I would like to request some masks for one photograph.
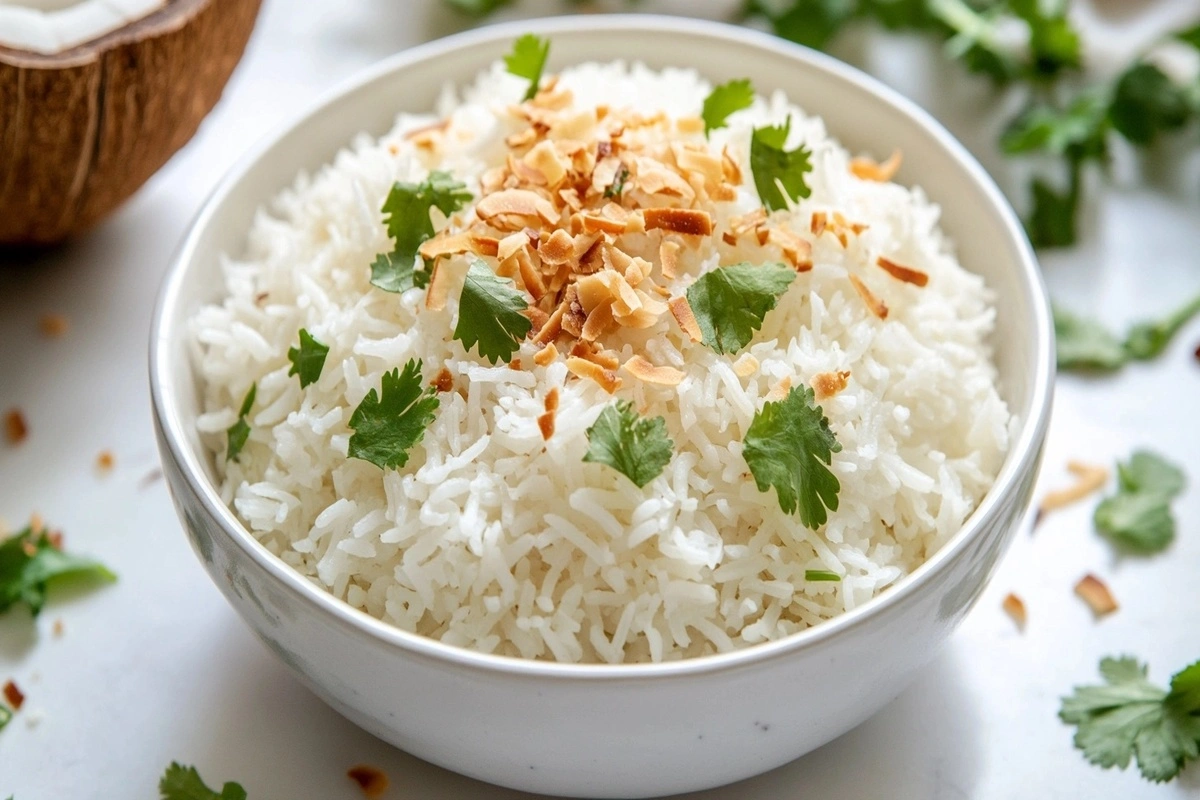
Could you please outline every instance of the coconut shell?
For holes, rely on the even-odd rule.
[[[0,244],[43,245],[59,242],[90,228],[115,210],[193,136],[203,118],[212,109],[241,57],[255,21],[262,0],[174,0],[150,15],[83,45],[55,55],[42,55],[0,47]]]

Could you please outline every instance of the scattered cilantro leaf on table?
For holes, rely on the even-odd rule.
[[[764,0],[748,0],[745,13],[749,15],[761,15],[767,19],[776,35],[802,45],[816,49],[823,49],[829,42],[855,14],[855,0],[794,0],[789,4]]]
[[[1080,68],[1082,52],[1080,36],[1067,18],[1068,3],[1043,0],[1007,0],[1009,7],[1014,14],[1028,25],[1030,30],[1029,49],[1030,58],[1029,71],[1036,77],[1042,79],[1053,78],[1063,71]]]
[[[299,332],[300,346],[288,349],[288,358],[292,365],[288,372],[289,376],[295,375],[299,376],[300,387],[304,388],[316,382],[320,377],[330,348],[311,336],[306,329],[301,328]]]
[[[453,7],[468,14],[475,16],[484,16],[504,6],[511,4],[512,0],[445,0]]]
[[[209,788],[204,782],[194,767],[186,767],[174,762],[167,769],[160,781],[159,788],[161,800],[246,800],[247,796],[246,792],[238,783],[226,782],[219,793]]]
[[[414,267],[420,245],[435,234],[430,212],[435,207],[447,216],[462,208],[473,197],[464,184],[454,179],[450,172],[434,171],[421,183],[395,182],[382,208],[389,236],[395,241],[393,252],[379,254],[371,266],[371,283],[381,289],[395,293],[426,286],[430,277],[427,270]]]
[[[382,376],[380,393],[371,389],[353,413],[348,424],[354,431],[349,441],[348,457],[369,461],[382,469],[401,468],[406,465],[411,448],[420,442],[440,403],[435,388],[423,385],[421,361],[414,359],[406,363],[403,372],[395,368]]]
[[[736,112],[750,107],[754,100],[754,91],[750,79],[738,79],[716,86],[703,102],[702,116],[705,123],[705,137],[713,130],[725,127],[728,117]]]
[[[253,383],[244,398],[236,421],[227,431],[227,448],[226,461],[237,461],[243,448],[248,440],[251,430],[246,420],[252,408],[256,398],[257,384]]]
[[[765,492],[774,486],[782,510],[787,514],[797,513],[805,527],[815,530],[827,521],[827,509],[837,511],[840,483],[831,470],[832,454],[842,450],[820,406],[815,405],[813,390],[808,387],[793,387],[782,401],[766,403],[755,416],[745,436],[743,454],[760,491]]]
[[[1187,762],[1200,755],[1200,661],[1178,673],[1172,678],[1170,692],[1147,681],[1147,667],[1128,656],[1119,658],[1105,658],[1100,663],[1100,672],[1105,681],[1105,685],[1077,687],[1071,696],[1063,698],[1059,714],[1063,722],[1076,726],[1075,745],[1089,762],[1105,768],[1116,766],[1125,769],[1135,758],[1143,777],[1156,783],[1173,779]]]
[[[0,703],[0,732],[11,722],[14,713],[8,708],[4,704]],[[12,800],[11,796],[8,800]]]
[[[550,49],[550,41],[531,34],[524,34],[514,42],[512,51],[503,58],[509,74],[530,80],[530,84],[523,100],[529,100],[536,96]]]
[[[750,154],[751,170],[759,196],[768,210],[787,209],[789,201],[810,197],[811,190],[806,181],[807,173],[812,170],[811,152],[802,145],[790,151],[784,149],[790,132],[791,120],[790,116],[783,126],[769,126],[754,129],[751,137]]]
[[[1185,88],[1177,85],[1159,67],[1140,61],[1128,69],[1120,76],[1113,91],[1109,114],[1113,127],[1130,142],[1141,145],[1149,144],[1161,133],[1180,129],[1188,122],[1195,111]]]
[[[651,481],[659,476],[672,457],[674,442],[667,436],[665,420],[660,416],[648,419],[639,417],[629,400],[617,400],[602,411],[592,426],[587,429],[589,447],[583,461],[608,465],[624,475],[641,489]]]
[[[1160,320],[1140,323],[1133,326],[1126,337],[1125,348],[1130,357],[1139,360],[1147,360],[1155,358],[1162,354],[1174,336],[1190,321],[1200,313],[1200,295]]]
[[[776,306],[778,299],[787,289],[796,277],[796,270],[784,264],[770,262],[760,265],[744,263],[722,267],[707,272],[687,289],[686,297],[702,333],[703,343],[717,352],[724,354],[736,353],[746,346],[763,323],[766,314]]]
[[[1078,369],[1115,370],[1126,363],[1127,355],[1121,342],[1104,326],[1093,320],[1077,316],[1055,305],[1053,312],[1056,341],[1056,357],[1059,368],[1067,370]]]
[[[805,570],[805,580],[809,582],[838,582],[842,580],[841,576],[834,572],[826,570]]]
[[[0,542],[0,614],[17,603],[24,602],[36,618],[45,605],[48,589],[53,585],[78,578],[88,578],[105,582],[116,581],[116,575],[96,561],[65,553],[54,545],[52,537],[28,527]]]
[[[1096,508],[1093,518],[1096,529],[1107,538],[1128,551],[1141,554],[1154,554],[1166,548],[1175,537],[1176,525],[1170,509],[1170,502],[1185,489],[1185,475],[1179,468],[1157,455],[1146,451],[1136,451],[1128,462],[1118,464],[1118,490],[1116,494],[1105,498]]]
[[[469,267],[460,297],[457,323],[453,335],[468,351],[477,344],[479,353],[492,364],[502,361],[508,361],[532,328],[532,322],[524,313],[528,308],[528,302],[524,294],[515,287],[510,279],[498,277],[486,263],[476,259]]]

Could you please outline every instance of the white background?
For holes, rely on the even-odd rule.
[[[29,420],[32,435],[18,448],[0,444],[0,515],[16,527],[34,510],[65,531],[68,549],[99,557],[121,575],[116,586],[54,599],[35,625],[22,608],[0,618],[0,681],[13,676],[29,696],[25,708],[0,736],[0,797],[33,800],[156,798],[157,779],[171,760],[196,764],[211,784],[237,779],[255,800],[361,797],[344,772],[359,761],[380,766],[392,777],[391,798],[517,797],[419,762],[358,730],[309,694],[250,634],[207,578],[185,541],[163,484],[139,485],[156,466],[144,357],[152,303],[165,267],[189,220],[222,172],[253,143],[346,75],[402,48],[453,31],[464,22],[431,0],[268,0],[245,60],[198,136],[111,221],[74,245],[37,257],[0,257],[0,411],[19,405]],[[867,724],[777,772],[700,797],[718,798],[1179,798],[1200,796],[1200,766],[1170,785],[1155,788],[1130,772],[1103,771],[1085,764],[1056,715],[1059,695],[1094,678],[1100,656],[1128,652],[1147,660],[1157,681],[1200,657],[1200,365],[1194,357],[1200,325],[1191,325],[1162,359],[1106,378],[1060,378],[1040,491],[1070,483],[1063,466],[1071,458],[1104,464],[1146,445],[1186,466],[1194,486],[1174,507],[1181,526],[1177,544],[1158,557],[1119,559],[1090,528],[1091,501],[1049,517],[1034,534],[1024,530],[974,612],[916,684]],[[1044,257],[1045,275],[1056,300],[1119,325],[1169,308],[1200,290],[1200,162],[1186,156],[1196,137],[1165,145],[1144,164],[1122,153],[1111,185],[1086,211],[1086,241],[1073,251]],[[888,42],[857,32],[840,42],[838,53],[874,70],[944,118],[1019,199],[1023,193],[995,151],[995,133],[1012,101],[944,66],[936,50],[913,37]],[[1093,65],[1103,73],[1173,20],[1200,15],[1200,2],[1093,0],[1103,13],[1089,21]],[[1099,623],[1071,592],[1075,581],[1090,570],[1106,579],[1123,608]],[[639,8],[720,15],[737,2],[645,2]],[[998,607],[1009,590],[1025,598],[1031,620],[1022,635]],[[72,330],[58,341],[40,336],[37,322],[44,313],[64,313]],[[548,0],[524,3],[504,16],[546,13],[566,6]],[[102,449],[113,450],[118,467],[105,478],[92,465]],[[60,639],[50,633],[59,618],[66,628]]]

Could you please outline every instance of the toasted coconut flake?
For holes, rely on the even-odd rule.
[[[583,207],[583,203],[577,191],[573,188],[559,190],[559,197],[572,211],[580,211]]]
[[[558,356],[558,351],[554,343],[549,343],[534,355],[534,362],[539,366],[545,367],[556,360]]]
[[[417,251],[424,259],[433,259],[446,256],[472,252],[474,248],[471,233],[463,232],[453,234],[444,231],[438,235],[422,243]]]
[[[1027,620],[1026,606],[1022,599],[1010,592],[1004,599],[1002,603],[1002,608],[1013,620],[1019,630],[1024,631]]]
[[[13,680],[7,680],[4,684],[2,690],[5,699],[14,711],[20,711],[26,697]]]
[[[451,119],[447,117],[427,125],[422,126],[409,131],[403,136],[407,140],[412,140],[433,132],[443,132],[449,129],[451,123]]]
[[[635,355],[624,363],[623,368],[636,378],[644,382],[665,386],[677,386],[685,376],[683,372],[668,366],[656,366],[640,355]]]
[[[567,262],[575,258],[574,240],[566,230],[558,229],[548,238],[541,242],[538,250],[543,262],[556,266]]]
[[[97,455],[96,462],[96,469],[102,474],[110,473],[115,468],[115,458],[113,454],[110,450],[103,450]]]
[[[553,143],[549,141],[541,141],[530,150],[523,158],[524,164],[538,172],[542,178],[542,182],[552,188],[557,187],[566,179],[570,163],[561,156]]]
[[[738,377],[745,378],[755,373],[759,367],[759,361],[751,354],[745,353],[734,362],[733,367],[734,372]]]
[[[593,132],[598,122],[594,108],[587,108],[580,111],[559,116],[550,126],[547,134],[550,139],[586,141],[594,138]]]
[[[451,391],[454,385],[453,375],[447,367],[443,366],[436,375],[430,384],[440,393],[445,393]]]
[[[748,213],[730,218],[729,225],[731,231],[735,236],[740,237],[757,229],[767,221],[768,217],[765,208],[760,207]]]
[[[926,273],[901,265],[882,256],[878,256],[876,263],[890,275],[898,280],[922,287],[927,285],[929,278]]]
[[[435,260],[427,289],[425,304],[426,308],[433,311],[441,311],[445,308],[449,295],[453,276],[449,273],[451,272],[441,260]]]
[[[520,358],[513,358],[509,363],[509,368],[515,370],[523,370],[522,362]]]
[[[791,377],[785,376],[769,391],[765,398],[765,402],[777,402],[783,400],[788,394],[792,386],[792,382]]]
[[[878,182],[890,182],[900,168],[902,161],[902,154],[900,150],[895,150],[885,162],[879,163],[868,157],[856,157],[851,160],[849,166],[850,172],[860,179]]]
[[[771,226],[768,230],[768,241],[780,248],[786,260],[799,272],[804,272],[812,269],[813,263],[811,257],[811,244],[789,229]]]
[[[616,234],[618,235],[625,232],[627,222],[624,220],[616,220],[603,216],[597,216],[593,214],[583,214],[581,218],[582,219],[583,229],[586,233],[594,233],[598,232]]]
[[[836,395],[846,388],[851,371],[837,371],[835,372],[825,372],[814,375],[810,382],[817,400],[823,400]]]
[[[481,220],[489,221],[506,216],[514,216],[526,218],[536,218],[548,224],[557,220],[559,215],[550,202],[536,192],[525,189],[507,189],[483,196],[474,209]]]
[[[562,330],[562,321],[566,311],[567,306],[565,302],[559,305],[551,314],[545,323],[541,327],[533,338],[534,342],[539,344],[546,345],[552,342],[559,334]]]
[[[541,275],[528,250],[524,249],[517,252],[514,258],[517,264],[519,274],[525,289],[532,297],[535,302],[547,293]]]
[[[724,176],[721,158],[713,154],[706,149],[683,143],[673,143],[672,152],[680,169],[689,172],[702,176],[706,184],[717,185],[723,181]]]
[[[499,240],[492,236],[475,233],[471,233],[470,242],[472,252],[481,256],[496,256],[498,252]]]
[[[851,274],[849,277],[850,282],[871,313],[879,319],[884,320],[888,317],[888,306],[874,294],[858,276]]]
[[[29,429],[23,414],[19,409],[12,409],[5,415],[5,428],[7,441],[12,445],[16,445],[22,442],[27,438]]]
[[[1102,617],[1117,610],[1119,606],[1106,585],[1097,577],[1089,573],[1084,576],[1076,585],[1074,589],[1076,594],[1089,606],[1097,618]]]
[[[682,331],[694,342],[702,341],[703,335],[692,310],[685,296],[681,295],[670,300],[668,304],[670,310]]]
[[[380,800],[389,787],[389,780],[386,774],[377,768],[369,765],[357,765],[348,769],[347,776],[358,785],[368,800]]]
[[[69,328],[69,323],[66,317],[60,314],[54,314],[53,313],[43,315],[38,323],[42,334],[49,338],[60,338],[68,332]]]
[[[552,387],[545,396],[544,401],[544,409],[548,412],[557,411],[559,404],[560,396],[558,387]]]
[[[553,436],[555,429],[556,412],[552,411],[548,411],[537,418],[537,422],[544,441],[548,440]]]
[[[506,137],[505,142],[510,149],[518,151],[531,146],[539,140],[539,133],[537,129],[533,127],[528,127],[523,130]]]
[[[650,275],[653,269],[653,265],[640,257],[634,257],[631,262],[626,268],[624,274],[625,280],[632,286],[636,287],[643,283]]]
[[[502,262],[508,260],[519,251],[529,246],[529,239],[527,235],[524,231],[519,231],[506,236],[498,242],[496,257]]]
[[[679,198],[689,203],[695,199],[696,193],[690,184],[681,176],[668,168],[660,162],[647,158],[638,158],[638,169],[635,184],[637,189],[651,195],[662,195]]]
[[[707,236],[712,234],[712,218],[707,212],[693,209],[665,208],[652,208],[642,211],[647,230],[660,229],[683,234]]]
[[[562,329],[573,337],[580,337],[582,333],[582,328],[586,321],[586,316],[578,300],[575,284],[567,288],[564,298],[565,311],[562,317]]]
[[[701,117],[693,116],[685,116],[676,119],[676,128],[680,133],[689,134],[694,134],[703,133],[705,129],[705,122]]]
[[[580,357],[572,356],[567,359],[566,366],[570,372],[580,378],[586,378],[594,381],[610,394],[614,393],[621,384],[620,378],[610,369],[606,369],[598,364]]]
[[[1044,514],[1063,508],[1081,500],[1103,487],[1109,479],[1109,472],[1107,468],[1075,461],[1070,461],[1067,466],[1068,471],[1078,478],[1077,484],[1065,489],[1053,491],[1044,496],[1039,506],[1039,514]]]
[[[727,144],[723,149],[722,154],[722,165],[724,178],[729,184],[740,185],[742,182],[742,172],[737,160],[731,153]]]
[[[615,324],[612,301],[598,305],[588,314],[580,335],[585,341],[593,341],[613,328]]]
[[[828,223],[828,218],[825,212],[813,212],[810,222],[810,230],[812,234],[819,236],[825,231]]]
[[[680,249],[679,243],[665,240],[661,243],[659,251],[660,264],[663,277],[668,280],[674,279],[677,275],[679,267],[678,256]]]

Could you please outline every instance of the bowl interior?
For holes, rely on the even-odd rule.
[[[204,451],[194,426],[201,397],[190,359],[187,322],[199,307],[223,296],[219,256],[241,253],[255,210],[292,182],[299,171],[320,169],[360,131],[378,136],[390,129],[398,111],[429,112],[445,83],[463,84],[508,51],[514,36],[531,31],[553,38],[550,71],[583,61],[640,60],[653,67],[694,66],[713,83],[749,76],[760,93],[782,90],[807,112],[823,116],[829,131],[851,151],[883,157],[899,147],[905,157],[897,182],[921,186],[943,209],[943,228],[956,243],[964,267],[983,276],[998,300],[994,343],[1001,393],[1016,418],[1012,446],[995,485],[963,530],[905,582],[916,581],[971,535],[996,501],[1031,464],[1048,418],[1051,371],[1050,322],[1044,288],[1026,238],[1006,201],[978,163],[941,127],[916,106],[870,78],[826,56],[751,31],[687,19],[638,15],[561,18],[494,26],[415,48],[381,63],[335,91],[280,134],[250,154],[223,181],[206,204],[184,242],[162,293],[152,336],[151,368],[156,413],[169,442],[200,492],[241,546],[258,552],[258,558],[275,559],[250,536],[218,499],[213,458]],[[895,587],[851,614],[863,614],[896,591]]]

